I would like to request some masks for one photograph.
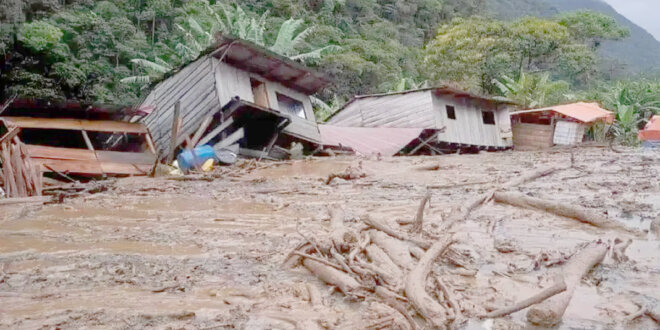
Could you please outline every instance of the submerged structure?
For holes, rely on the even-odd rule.
[[[345,127],[418,129],[420,133],[424,130],[434,130],[433,136],[424,140],[431,148],[431,153],[444,152],[454,152],[458,150],[503,150],[512,147],[512,136],[509,115],[509,108],[514,105],[511,102],[474,94],[448,87],[434,87],[402,92],[356,96],[328,120],[329,125]]]
[[[594,128],[598,125],[609,125],[613,123],[615,118],[613,113],[602,108],[596,103],[579,102],[575,103],[521,111],[511,113],[511,119],[513,127],[513,137],[515,149],[538,149],[547,148],[557,145],[574,145],[583,142],[586,129]]]
[[[154,110],[141,121],[148,127],[160,158],[172,153],[172,149],[186,142],[186,148],[207,144],[220,148],[231,148],[244,155],[268,154],[274,145],[288,146],[293,141],[299,142],[309,149],[315,148],[322,142],[309,97],[327,84],[322,75],[309,69],[298,63],[245,40],[222,37],[210,51],[187,65],[175,71],[168,77],[156,84],[138,106]]]

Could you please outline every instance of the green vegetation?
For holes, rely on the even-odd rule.
[[[314,67],[323,72],[335,83],[315,99],[320,118],[328,116],[353,95],[402,90],[440,84],[448,84],[477,92],[511,99],[528,108],[576,100],[595,100],[618,112],[622,119],[632,118],[623,134],[628,136],[660,107],[660,83],[655,80],[616,82],[612,70],[603,70],[605,62],[599,55],[604,46],[626,38],[630,32],[611,17],[591,11],[577,11],[548,16],[548,8],[535,0],[343,0],[256,0],[234,1],[194,0],[146,0],[66,1],[66,7],[51,1],[34,0],[41,5],[0,8],[0,51],[4,56],[0,74],[0,97],[18,94],[24,97],[74,99],[90,102],[129,104],[138,99],[150,82],[172,69],[194,60],[212,44],[217,33],[226,33],[254,42],[282,55]],[[492,18],[510,7],[512,20],[505,21]],[[522,17],[521,13],[537,13],[546,17]]]

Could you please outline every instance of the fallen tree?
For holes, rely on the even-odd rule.
[[[592,210],[583,207],[571,205],[561,202],[531,197],[521,193],[501,192],[496,192],[493,199],[497,202],[525,208],[539,210],[587,223],[597,227],[609,229],[621,229],[625,231],[633,231],[624,226]]]
[[[562,292],[566,291],[567,287],[565,282],[562,276],[556,276],[555,281],[553,285],[542,290],[536,294],[526,299],[520,301],[510,306],[505,307],[491,312],[485,315],[485,318],[495,318],[505,316],[519,311],[528,307],[532,305],[537,304],[553,296]]]
[[[583,278],[591,269],[602,261],[607,253],[609,247],[605,243],[599,242],[594,242],[589,244],[583,249],[571,258],[562,269],[562,274],[566,284],[566,291],[550,298],[541,303],[530,308],[527,314],[527,318],[529,322],[535,325],[547,327],[551,327],[561,322],[564,313],[571,299],[576,288]]]

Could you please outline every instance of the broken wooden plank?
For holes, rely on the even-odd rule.
[[[218,149],[226,147],[233,144],[237,142],[245,136],[244,130],[245,129],[241,127],[233,133],[226,138],[214,145],[214,149]]]
[[[191,140],[191,145],[193,148],[197,146],[204,133],[208,128],[212,122],[213,121],[213,117],[214,116],[210,115],[206,117],[205,117],[200,126],[196,132],[193,136]]]
[[[87,120],[77,119],[55,118],[12,117],[2,117],[0,120],[4,121],[6,125],[22,128],[60,129],[65,130],[82,130],[113,133],[123,133],[144,134],[148,133],[147,128],[141,124],[117,121],[101,120]]]
[[[82,135],[84,140],[86,144],[88,149],[92,151],[96,151],[95,150],[87,133],[85,130],[81,130]]]
[[[177,101],[175,105],[175,109],[172,120],[172,124],[170,140],[170,146],[168,154],[166,163],[169,164],[173,162],[176,150],[178,137],[178,132],[180,119],[181,103],[180,101]]]
[[[233,118],[229,117],[223,122],[200,140],[197,144],[197,146],[206,144],[234,123]]]
[[[20,204],[41,203],[39,204],[50,202],[53,198],[49,196],[31,196],[33,197],[28,197],[10,198],[0,199],[0,205],[9,205]]]

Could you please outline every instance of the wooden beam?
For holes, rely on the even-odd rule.
[[[152,153],[157,156],[157,152],[154,145],[153,141],[149,133],[146,133],[145,136],[146,141],[149,148]]]
[[[244,137],[244,128],[241,127],[236,131],[230,135],[226,138],[214,145],[214,149],[217,149],[226,147],[235,143]]]
[[[208,115],[203,121],[191,140],[191,143],[193,148],[197,146],[204,133],[208,128],[212,122],[213,120],[213,115]]]
[[[229,117],[212,131],[201,139],[197,144],[198,145],[203,145],[207,143],[218,135],[227,128],[233,124],[233,118]]]
[[[178,133],[180,112],[181,101],[180,100],[175,103],[175,108],[172,120],[172,124],[170,146],[166,162],[168,165],[172,163],[174,158],[174,155],[176,151],[178,137]]]
[[[96,151],[95,150],[87,133],[85,130],[81,130],[82,135],[87,146],[89,150],[94,151]]]
[[[13,126],[12,127],[8,127],[8,132],[0,138],[0,143],[2,143],[5,141],[10,141],[15,137],[16,137],[19,132],[20,132],[20,128]]]
[[[417,139],[421,142],[417,147],[416,147],[407,154],[409,155],[413,155],[423,147],[425,146],[429,146],[429,148],[433,149],[432,147],[428,145],[428,141],[429,143],[430,141],[438,136],[439,132],[434,133],[432,136],[425,140],[423,140],[420,138]]]

